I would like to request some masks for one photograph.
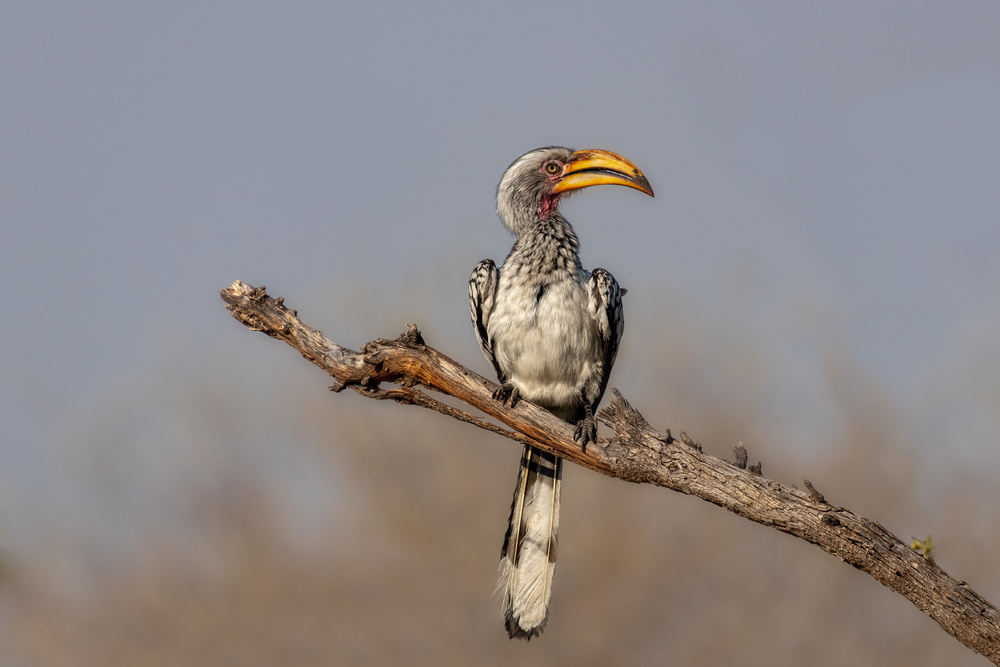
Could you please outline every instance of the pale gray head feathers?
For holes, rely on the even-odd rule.
[[[568,148],[551,146],[533,150],[521,156],[510,165],[504,174],[497,188],[497,211],[503,223],[513,234],[520,235],[538,220],[543,201],[547,197],[551,197],[553,211],[560,195],[551,193],[555,183],[544,171],[544,166],[549,162],[554,160],[565,163],[571,160],[574,151]]]

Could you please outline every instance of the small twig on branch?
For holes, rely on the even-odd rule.
[[[637,483],[650,483],[704,499],[748,519],[801,538],[861,570],[909,600],[965,645],[1000,665],[1000,610],[876,523],[830,503],[806,480],[807,492],[761,477],[759,464],[747,468],[747,454],[741,443],[737,450],[737,466],[702,452],[701,445],[681,430],[676,440],[669,431],[658,432],[613,388],[611,401],[597,416],[616,433],[610,440],[600,438],[583,449],[573,441],[573,427],[538,407],[522,400],[513,409],[491,398],[496,385],[425,344],[413,324],[396,340],[373,339],[359,352],[342,347],[302,323],[281,301],[267,296],[264,290],[238,281],[220,294],[235,318],[252,329],[283,340],[334,378],[333,391],[350,387],[363,396],[426,407],[499,434],[557,454],[570,461],[609,476]],[[447,405],[419,390],[421,386],[456,398],[513,429],[508,430]],[[383,389],[382,383],[395,383],[399,387]]]

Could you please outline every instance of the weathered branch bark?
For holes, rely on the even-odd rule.
[[[608,407],[600,411],[599,418],[616,433],[611,440],[600,439],[583,450],[573,441],[573,428],[546,411],[522,400],[514,410],[491,399],[496,385],[425,344],[413,324],[396,340],[373,339],[358,352],[339,346],[305,325],[278,299],[267,296],[263,287],[258,289],[238,281],[220,294],[235,318],[252,329],[283,340],[334,378],[333,391],[350,387],[362,395],[424,406],[522,442],[528,442],[590,469],[631,482],[654,484],[707,500],[748,519],[806,540],[868,574],[909,600],[965,645],[1000,665],[1000,610],[876,523],[830,503],[806,481],[806,492],[766,479],[755,468],[746,469],[746,451],[737,447],[737,465],[706,454],[685,433],[656,432],[615,389]],[[422,386],[455,397],[513,429],[508,430],[435,400],[418,387]],[[382,389],[381,383],[396,383],[396,387]]]

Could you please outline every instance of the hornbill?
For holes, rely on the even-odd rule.
[[[500,271],[490,259],[479,262],[470,279],[469,290],[472,321],[482,351],[501,383],[493,398],[513,406],[522,398],[545,408],[575,426],[575,439],[583,446],[596,439],[596,423],[593,414],[605,390],[624,327],[620,287],[612,275],[604,269],[583,270],[579,257],[579,241],[572,227],[558,210],[560,198],[577,189],[609,183],[626,186],[654,196],[646,177],[629,160],[608,151],[547,147],[533,150],[518,158],[505,172],[497,188],[497,211],[503,223],[517,238]],[[556,553],[562,458],[527,445],[522,456],[507,530],[502,547],[498,591],[503,597],[504,624],[510,637],[528,639],[541,633],[547,618]]]

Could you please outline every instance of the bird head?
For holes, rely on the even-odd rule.
[[[505,225],[517,235],[539,220],[544,219],[556,211],[560,198],[578,189],[605,184],[624,185],[653,196],[653,192],[647,179],[636,166],[624,157],[609,151],[594,149],[576,151],[561,147],[546,147],[533,150],[514,161],[503,175],[497,190],[497,210]]]

